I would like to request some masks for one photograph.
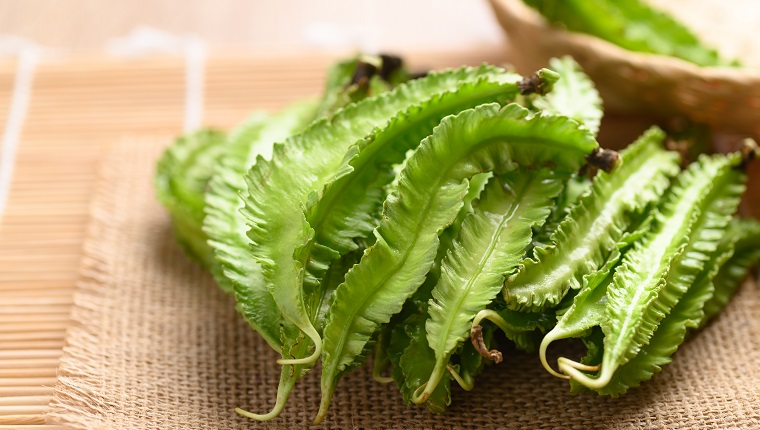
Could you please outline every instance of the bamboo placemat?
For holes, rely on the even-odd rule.
[[[126,136],[163,136],[156,141],[168,143],[182,129],[184,103],[184,61],[178,57],[158,57],[135,59],[81,57],[42,63],[37,67],[30,96],[30,103],[16,156],[14,174],[6,210],[0,221],[0,429],[15,428],[53,430],[63,427],[45,425],[44,413],[50,398],[69,320],[74,288],[78,275],[82,244],[88,219],[90,199],[99,161],[110,145]],[[242,56],[210,57],[205,66],[203,124],[227,129],[242,120],[254,109],[274,109],[296,99],[320,93],[326,68],[337,55],[308,55],[277,58]],[[457,53],[407,54],[413,67],[426,68],[502,61],[503,52],[494,49]],[[14,85],[16,61],[1,61],[0,66],[0,119],[7,118]]]

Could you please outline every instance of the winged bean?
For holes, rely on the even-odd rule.
[[[390,316],[400,311],[403,303],[422,283],[433,262],[440,232],[454,220],[462,205],[462,200],[467,191],[467,178],[483,171],[492,171],[496,174],[506,173],[519,165],[529,168],[550,165],[558,171],[573,172],[585,163],[585,157],[598,147],[593,137],[575,122],[563,117],[528,117],[529,111],[513,103],[501,110],[498,105],[490,104],[471,109],[444,120],[414,153],[402,175],[397,191],[385,200],[381,224],[375,229],[376,243],[366,251],[360,263],[348,272],[345,283],[338,287],[324,332],[325,346],[323,354],[322,399],[317,421],[323,418],[339,376],[363,350],[377,327],[389,321]]]

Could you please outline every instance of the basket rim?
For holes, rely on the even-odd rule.
[[[631,51],[592,35],[571,31],[551,25],[540,13],[526,5],[520,0],[488,0],[494,10],[508,15],[510,19],[518,21],[523,25],[528,26],[544,39],[555,38],[576,49],[590,51],[602,58],[606,58],[610,61],[628,63],[631,67],[644,68],[671,69],[675,73],[687,74],[701,79],[718,80],[727,80],[760,86],[760,69],[754,69],[746,67],[716,66],[700,66],[682,59],[660,54]],[[509,26],[500,25],[507,34],[514,32]]]

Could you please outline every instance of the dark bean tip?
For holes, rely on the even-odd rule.
[[[739,167],[746,170],[748,165],[756,158],[760,157],[760,149],[757,143],[752,139],[744,139],[741,150],[741,162]]]
[[[593,150],[593,152],[586,157],[588,164],[605,171],[609,173],[615,166],[619,158],[619,153],[615,151],[607,149],[603,149],[598,147]]]
[[[380,69],[378,73],[381,78],[388,81],[393,73],[400,69],[403,65],[403,59],[400,57],[395,55],[382,53],[378,55],[380,56],[381,62]]]
[[[356,68],[349,85],[356,85],[362,88],[368,88],[370,79],[378,72],[378,68],[374,65],[370,63],[363,61],[359,61],[356,66]]]
[[[555,82],[559,79],[559,75],[554,71],[547,69],[542,69],[528,77],[524,77],[521,81],[517,83],[518,89],[522,95],[528,95],[532,94],[545,95],[551,91]]]
[[[541,94],[541,89],[543,82],[537,74],[534,74],[528,77],[524,77],[517,85],[521,95],[527,95],[537,93]]]
[[[482,326],[478,325],[474,325],[471,330],[470,337],[472,343],[475,348],[481,356],[492,361],[496,364],[500,363],[503,359],[502,353],[497,350],[489,350],[485,344],[482,333]]]

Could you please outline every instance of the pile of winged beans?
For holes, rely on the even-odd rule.
[[[405,400],[441,414],[450,403],[451,381],[470,391],[484,364],[502,360],[496,342],[513,342],[519,349],[538,354],[548,373],[569,380],[572,388],[616,396],[652,377],[670,358],[687,335],[722,309],[751,266],[760,259],[760,222],[733,217],[745,187],[746,169],[756,149],[725,155],[703,155],[683,169],[680,155],[663,149],[664,132],[654,127],[620,153],[600,149],[595,139],[602,113],[597,90],[571,58],[559,59],[527,78],[493,66],[468,67],[416,76],[406,72],[399,57],[353,57],[331,67],[323,96],[293,104],[272,115],[257,114],[229,133],[204,130],[181,137],[162,155],[155,180],[159,198],[171,214],[177,239],[189,255],[212,273],[221,288],[236,298],[241,315],[281,357],[282,370],[275,407],[266,414],[237,411],[256,420],[269,420],[280,414],[295,383],[321,359],[321,402],[315,423],[323,419],[339,379],[372,355],[373,377],[380,383],[394,382]],[[545,353],[552,341],[580,337],[590,352],[578,362],[565,356],[550,364]]]

